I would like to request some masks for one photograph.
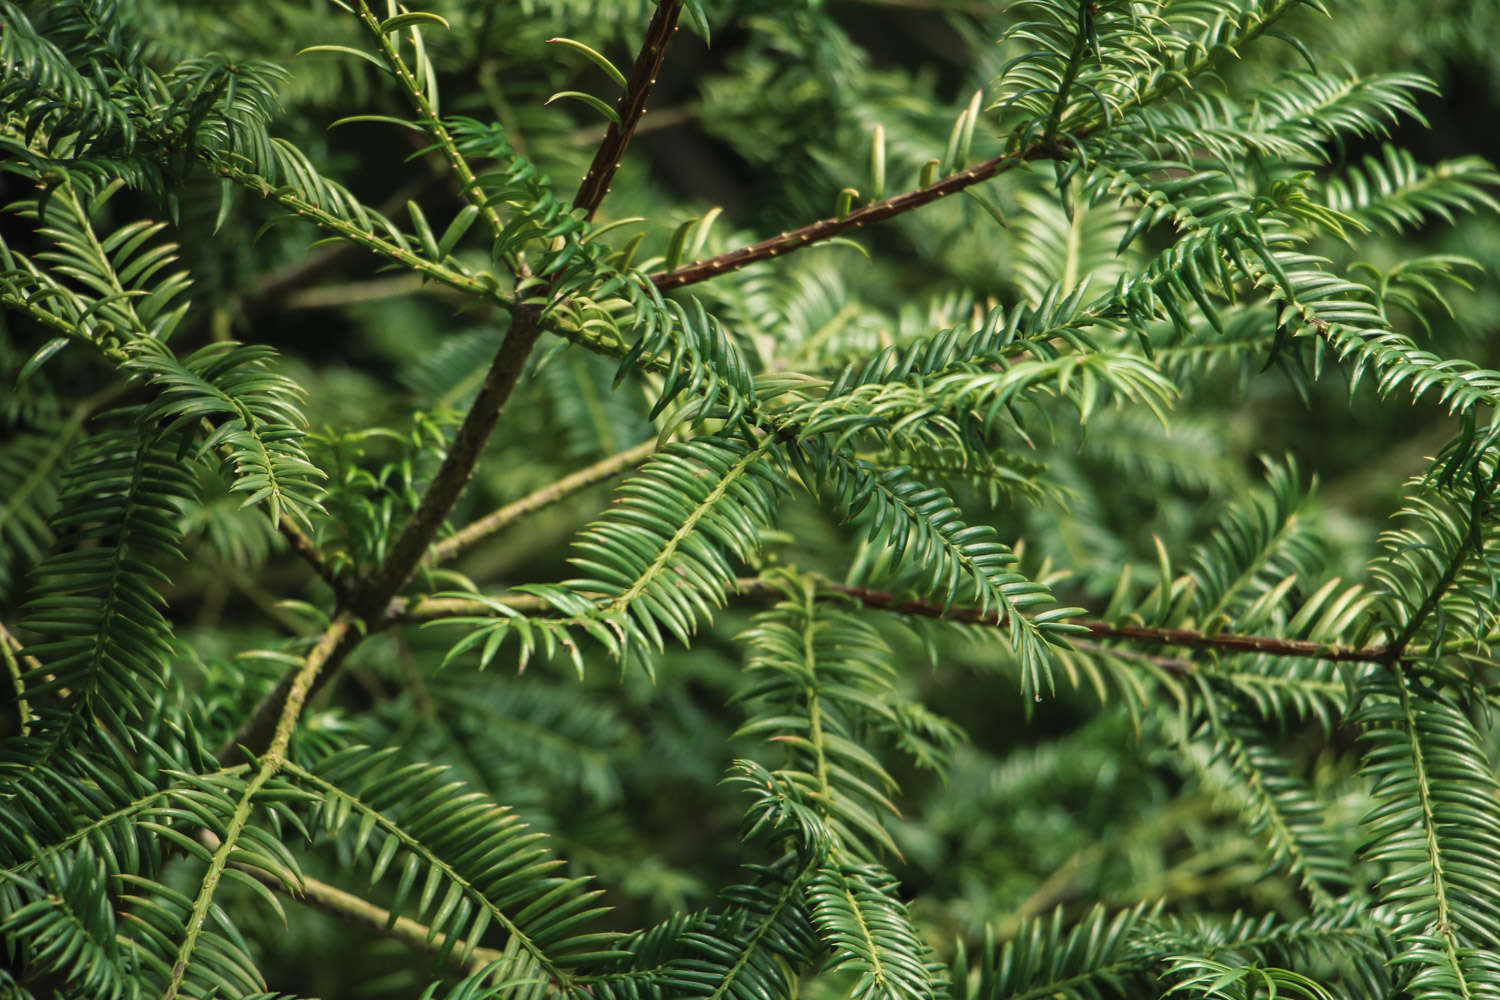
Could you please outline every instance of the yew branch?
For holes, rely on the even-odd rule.
[[[591,218],[608,191],[611,182],[645,110],[646,101],[655,82],[672,35],[676,31],[683,0],[663,0],[655,12],[617,108],[619,123],[611,123],[580,186],[573,203],[575,208],[584,208],[587,218]]]
[[[841,217],[829,217],[744,247],[649,276],[658,289],[667,290],[697,283],[762,260],[789,253],[867,225],[883,221],[976,185],[1029,160],[1055,158],[1064,154],[1064,146],[1054,144],[999,155],[970,168],[949,175],[928,186],[907,191],[856,209]]]

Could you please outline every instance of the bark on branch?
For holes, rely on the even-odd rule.
[[[617,108],[619,123],[611,123],[580,186],[574,200],[574,208],[585,208],[586,218],[591,218],[608,191],[611,182],[645,110],[646,101],[657,78],[669,41],[676,30],[683,0],[663,0],[655,12]]]

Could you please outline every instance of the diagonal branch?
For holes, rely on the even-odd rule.
[[[505,529],[516,522],[560,501],[582,489],[603,481],[646,460],[657,448],[658,442],[653,438],[621,453],[613,455],[560,479],[555,482],[476,520],[432,548],[428,559],[434,564],[445,562],[480,540]]]
[[[542,331],[546,295],[521,303],[488,293],[511,311],[511,322],[481,387],[433,479],[403,531],[381,564],[351,587],[343,606],[368,629],[387,623],[394,617],[393,599],[415,571],[469,479]],[[621,105],[623,129],[608,132],[594,163],[574,203],[591,214],[601,201],[644,106],[680,12],[683,0],[664,0],[652,20]],[[304,670],[290,671],[220,750],[221,759],[241,744],[258,753],[280,730]],[[463,290],[478,283],[407,252],[395,254],[389,246],[313,206],[271,191],[263,182],[264,194],[352,240]],[[304,699],[323,685],[363,635],[358,628],[346,628],[323,662],[309,677]],[[235,180],[234,170],[219,168]]]
[[[215,759],[226,766],[242,746],[257,755],[272,743],[289,700],[298,689],[305,666],[300,663],[281,677],[276,687],[261,700],[232,736],[215,749]],[[364,637],[365,632],[358,627],[342,627],[327,650],[318,650],[319,664],[308,682],[308,689],[299,695],[303,702],[320,688]]]
[[[470,941],[458,941],[449,949],[446,935],[405,916],[394,916],[387,910],[359,896],[305,875],[297,886],[290,886],[261,869],[231,861],[230,866],[244,872],[275,892],[281,893],[298,902],[338,917],[348,923],[396,940],[417,951],[433,955],[446,954],[447,963],[473,974],[503,957],[503,953]]]
[[[186,931],[161,1000],[176,1000],[184,984],[188,967],[201,934],[219,882],[241,835],[249,823],[255,796],[282,767],[296,725],[307,699],[315,688],[315,680],[346,646],[347,637],[357,633],[356,624],[346,613],[332,621],[292,675],[285,699],[280,706],[266,751],[260,758],[256,773],[246,785],[219,845],[214,852],[189,915]]]
[[[1490,511],[1490,495],[1494,485],[1494,475],[1490,483],[1478,483],[1471,504],[1469,525],[1443,573],[1392,644],[1392,662],[1401,658],[1429,615],[1437,611],[1443,597],[1453,585],[1470,554],[1482,550],[1484,521]]]
[[[9,685],[13,689],[4,700],[9,703],[11,718],[0,720],[0,736],[27,735],[31,716],[22,677],[24,673],[41,668],[36,658],[23,654],[21,642],[0,621],[0,659],[4,662]]]
[[[444,461],[413,516],[385,561],[356,590],[350,602],[353,611],[371,624],[383,618],[390,601],[414,571],[472,473],[480,453],[503,409],[541,332],[542,305],[527,303],[514,308],[510,325],[479,394],[458,431]],[[643,110],[680,13],[683,0],[663,0],[653,17],[620,104],[621,127],[610,127],[573,203],[591,215],[603,198]]]
[[[465,198],[482,212],[494,238],[499,239],[504,230],[504,223],[495,207],[486,194],[464,156],[459,151],[433,104],[392,42],[390,32],[385,31],[364,0],[360,0],[356,13],[371,33],[386,62],[399,81],[426,128],[432,135],[458,181]]]
[[[908,191],[854,210],[841,217],[830,217],[735,250],[650,276],[656,287],[663,291],[697,283],[761,260],[776,257],[837,236],[846,232],[902,214],[987,180],[1030,160],[1056,158],[1065,154],[1065,147],[1054,144],[997,156],[966,170],[952,174],[928,186]]]
[[[200,154],[200,159],[217,175],[282,206],[299,218],[408,270],[418,273],[481,301],[487,301],[507,309],[515,307],[515,299],[497,287],[444,263],[430,260],[407,247],[400,246],[384,238],[332,213],[287,187],[273,185],[264,177],[207,154]]]
[[[372,623],[383,617],[387,604],[412,574],[471,476],[480,454],[511,395],[540,333],[540,306],[526,305],[517,309],[476,398],[458,430],[441,465],[408,524],[382,564],[356,586],[349,607],[364,620]]]
[[[677,29],[677,23],[683,4],[682,0],[662,0],[655,12],[617,108],[619,124],[611,123],[580,186],[574,200],[574,207],[585,209],[585,217],[590,219],[608,192],[610,184],[645,110],[645,103],[656,80],[672,35]]]
[[[798,250],[868,224],[879,222],[962,190],[1030,160],[1061,158],[1070,154],[1075,144],[1107,124],[1096,117],[1068,131],[1071,143],[1055,136],[1085,41],[1081,32],[1069,66],[1069,75],[1057,97],[1058,104],[1048,123],[1047,138],[1038,144],[992,158],[972,168],[952,174],[930,186],[909,191],[857,209],[840,218],[827,218],[748,246],[650,276],[657,288],[663,291],[694,284],[758,261]],[[1235,23],[1236,35],[1200,51],[1200,57],[1177,68],[1165,67],[1156,81],[1115,112],[1116,118],[1127,109],[1156,102],[1191,84],[1194,78],[1214,71],[1227,58],[1235,58],[1241,47],[1270,30],[1273,24],[1299,5],[1300,0],[1279,0],[1272,9],[1258,13],[1245,10]],[[928,4],[929,0],[896,0],[901,3]]]

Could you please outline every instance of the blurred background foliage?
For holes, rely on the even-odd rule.
[[[1035,704],[1018,701],[1015,667],[968,629],[884,624],[905,685],[967,734],[946,783],[915,767],[902,774],[894,869],[940,959],[990,924],[1001,938],[1050,908],[1162,901],[1170,913],[1218,913],[1242,906],[1299,915],[1292,879],[1270,876],[1236,802],[1215,791],[1212,762],[1140,738],[1143,721],[1082,685]],[[392,630],[369,640],[314,706],[298,739],[395,745],[409,759],[442,761],[555,837],[557,853],[607,888],[621,930],[707,905],[735,876],[742,800],[720,782],[732,758],[756,756],[754,741],[735,739],[747,609],[730,607],[689,652],[669,649],[651,678],[598,661],[580,682],[565,662],[476,673],[463,660],[437,670],[454,634],[442,628]],[[721,208],[700,256],[830,214],[842,187],[866,188],[871,130],[884,127],[890,176],[913,179],[931,150],[943,148],[955,112],[1016,53],[995,43],[1007,27],[1006,3],[969,0],[711,2],[712,44],[683,28],[600,220],[651,219],[636,261],[664,255],[674,226]],[[1121,565],[1152,577],[1157,548],[1186,554],[1222,515],[1227,499],[1263,479],[1262,456],[1291,456],[1316,491],[1299,514],[1324,541],[1334,573],[1358,579],[1404,482],[1456,429],[1437,405],[1375,406],[1369,379],[1351,394],[1339,377],[1312,382],[1292,365],[1261,372],[1264,356],[1228,351],[1211,375],[1187,382],[1170,431],[1134,410],[1102,412],[1084,436],[1063,425],[1027,459],[1045,462],[1056,491],[1038,496],[978,484],[960,497],[972,515],[1025,542],[1030,570],[1066,563],[1077,575],[1053,583],[1062,599],[1101,609]],[[339,483],[379,484],[342,509],[335,488],[320,546],[362,564],[380,525],[402,520],[431,468],[429,444],[461,416],[500,337],[494,321],[410,274],[384,273],[348,245],[308,246],[316,235],[269,204],[239,196],[220,224],[218,183],[198,175],[174,194],[175,234],[197,286],[178,347],[231,337],[276,346],[285,372],[306,389],[315,462]],[[734,273],[698,289],[745,343],[850,357],[965,319],[988,303],[1014,304],[1059,277],[1042,258],[1010,259],[981,206],[956,197],[859,235],[869,254],[835,244]],[[329,125],[354,111],[404,115],[401,94],[363,62],[297,51],[315,44],[359,44],[359,25],[323,0],[120,0],[121,14],[146,23],[159,65],[205,50],[281,63],[290,73],[277,130],[365,200],[394,212],[409,199],[443,219],[461,204],[416,137],[382,124]],[[564,190],[583,173],[603,125],[583,105],[542,103],[555,90],[599,90],[600,71],[547,39],[571,35],[627,66],[653,6],[644,0],[432,0],[454,30],[428,34],[448,113],[495,121]],[[220,486],[221,500],[185,514],[189,560],[167,590],[188,684],[226,732],[284,666],[238,653],[315,633],[324,586]],[[1285,28],[1315,54],[1363,69],[1412,68],[1439,84],[1418,102],[1422,118],[1333,151],[1334,167],[1382,158],[1388,140],[1424,161],[1500,151],[1500,2],[1338,0],[1332,21],[1305,9]],[[655,435],[639,378],[612,385],[614,365],[570,348],[542,351],[454,515],[457,524]],[[1386,270],[1426,254],[1461,254],[1479,262],[1449,314],[1421,306],[1402,323],[1430,334],[1433,349],[1496,364],[1500,230],[1487,214],[1360,238],[1357,255]],[[400,996],[416,986],[400,945],[352,933],[332,917],[291,905],[289,932],[245,926],[269,981],[328,998]],[[74,351],[13,391],[28,340],[0,336],[0,433],[16,448],[65,449],[95,406],[121,391],[113,373]],[[601,484],[468,551],[453,569],[488,590],[567,576],[566,543],[607,500]],[[1102,205],[1070,219],[1019,170],[985,186],[1016,239],[1046,247],[1082,239],[1087,271],[1104,283],[1122,266],[1113,249],[1127,218]],[[789,503],[763,557],[858,585],[870,567],[837,525],[804,498]],[[1353,803],[1328,828],[1353,844],[1361,798],[1351,787],[1351,735],[1310,725],[1284,734],[1290,760],[1325,800]],[[18,497],[47,485],[0,480],[0,618],[10,617],[38,529],[22,530]],[[1291,45],[1265,42],[1225,72],[1230,88],[1266,83],[1304,56]],[[122,219],[152,207],[124,196],[111,205]],[[810,997],[839,995],[839,979],[808,983]],[[1000,149],[981,123],[975,158]],[[1348,261],[1356,251],[1330,240],[1319,252]]]

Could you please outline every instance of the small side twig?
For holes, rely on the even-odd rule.
[[[475,973],[503,957],[502,952],[460,940],[448,949],[446,934],[432,932],[428,926],[403,916],[396,916],[393,922],[389,911],[358,896],[316,879],[304,876],[299,885],[288,886],[262,869],[232,861],[229,865],[249,875],[270,889],[300,903],[330,914],[350,924],[396,940],[416,951],[435,955],[445,952],[448,963],[469,973]],[[212,851],[219,846],[218,838],[207,830],[200,836]]]
[[[29,732],[30,712],[23,680],[23,673],[40,669],[40,663],[34,658],[21,653],[22,643],[0,622],[0,660],[4,661],[7,676],[13,689],[12,705],[14,710],[13,727],[8,733],[16,735],[25,735]],[[6,729],[0,729],[0,733],[6,733]]]
[[[651,275],[652,284],[663,291],[697,283],[759,261],[786,254],[870,224],[877,223],[912,210],[987,180],[1028,160],[1052,158],[1062,155],[1063,149],[1054,144],[999,155],[967,169],[947,176],[926,187],[910,190],[856,209],[841,217],[828,217],[791,231],[709,258]]]
[[[306,562],[323,581],[329,586],[340,601],[346,596],[344,583],[327,564],[311,538],[284,514],[278,520],[277,528],[279,532],[288,542],[295,553]]]
[[[454,557],[467,547],[587,487],[603,481],[643,462],[656,450],[657,441],[652,439],[623,452],[610,456],[479,518],[432,548],[429,557],[431,563],[442,563]]]

